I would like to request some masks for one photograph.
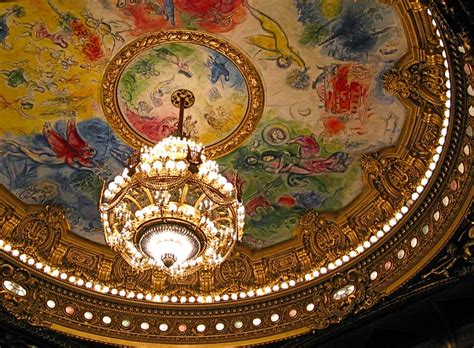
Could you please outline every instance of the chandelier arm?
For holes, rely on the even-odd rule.
[[[139,185],[135,182],[122,189],[116,194],[115,194],[113,198],[108,200],[106,204],[102,204],[101,209],[104,211],[109,211],[116,207],[119,204],[132,188],[134,188]]]
[[[182,178],[170,176],[168,177],[163,177],[162,176],[163,180],[158,180],[155,178],[149,178],[146,180],[141,181],[141,185],[149,189],[164,191],[162,190],[169,190],[167,191],[173,190],[180,187],[184,182],[188,181],[189,175],[187,176]],[[172,182],[165,182],[165,180],[172,180]]]
[[[217,190],[205,184],[199,182],[195,182],[200,186],[201,189],[207,196],[209,198],[215,203],[219,205],[224,206],[232,205],[234,201],[235,200],[231,197],[227,198],[221,193]]]
[[[127,194],[123,197],[122,201],[125,201],[123,200],[127,199],[136,205],[136,206],[140,211],[143,208],[141,204],[139,203],[137,199],[136,199],[132,196],[128,194]]]
[[[187,194],[189,189],[189,185],[187,184],[186,183],[183,187],[181,194],[180,201],[181,204],[185,203],[186,197],[187,199]]]
[[[148,187],[144,186],[142,186],[142,189],[143,191],[146,195],[148,199],[150,204],[154,204],[155,201]]]

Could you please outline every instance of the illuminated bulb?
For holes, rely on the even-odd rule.
[[[233,190],[233,186],[232,183],[228,182],[224,184],[223,189],[228,192],[231,192]]]
[[[209,181],[215,181],[213,180],[217,179],[218,174],[215,172],[213,171],[209,173],[208,176]]]
[[[219,176],[217,180],[218,185],[223,186],[227,183],[227,179],[223,176]]]
[[[176,165],[176,169],[180,171],[183,171],[186,167],[186,165],[184,161],[178,161]]]
[[[163,167],[163,166],[162,162],[157,160],[157,162],[156,160],[153,164],[153,169],[157,170],[158,171],[162,169]]]
[[[165,168],[169,170],[171,170],[175,169],[175,162],[172,160],[168,160],[165,165]]]
[[[121,176],[116,176],[114,180],[115,183],[120,186],[121,185],[124,183],[124,178]]]
[[[109,182],[108,189],[112,192],[113,192],[117,190],[118,188],[117,184],[115,182],[111,182],[110,184]]]

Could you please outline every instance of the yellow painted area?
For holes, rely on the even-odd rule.
[[[50,122],[76,114],[77,121],[100,115],[99,96],[99,86],[102,69],[110,53],[105,51],[101,59],[92,62],[82,51],[83,43],[76,35],[68,39],[68,46],[64,49],[47,37],[39,38],[38,33],[47,31],[51,36],[70,35],[59,24],[60,18],[45,1],[33,0],[11,3],[0,3],[0,15],[11,9],[14,5],[23,7],[25,15],[17,18],[12,14],[6,19],[9,31],[6,41],[11,49],[0,48],[0,116],[2,133],[9,132],[13,134],[40,132],[45,122]],[[63,13],[69,12],[93,33],[93,28],[87,25],[80,12],[84,10],[84,3],[75,1],[53,3]],[[22,84],[15,87],[7,85],[7,76],[11,71],[21,69],[28,85]],[[22,109],[22,102],[34,104],[31,109]]]

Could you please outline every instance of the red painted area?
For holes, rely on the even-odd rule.
[[[83,22],[77,19],[73,19],[70,24],[73,31],[73,35],[77,37],[81,43],[82,52],[89,60],[94,61],[98,60],[103,56],[103,52],[101,47],[101,43],[99,38],[96,34],[91,32],[85,25]]]
[[[146,119],[140,116],[127,108],[126,113],[126,119],[130,124],[132,128],[140,134],[149,139],[157,142],[169,136],[176,130],[178,119],[176,116],[168,116],[158,119]]]
[[[336,117],[328,117],[323,120],[324,130],[325,128],[325,134],[328,136],[334,136],[345,130],[345,125],[343,121]]]
[[[261,196],[257,196],[249,201],[245,206],[246,214],[250,216],[253,216],[257,214],[257,209],[260,208],[267,208],[271,207],[271,204],[265,197]]]
[[[283,196],[282,196],[278,199],[278,203],[280,206],[287,207],[291,207],[295,205],[296,204],[296,200],[294,197],[287,195]]]
[[[156,14],[154,8],[149,4],[131,3],[124,7],[125,14],[132,16],[134,21],[134,29],[133,34],[138,35],[154,29],[166,29],[185,26],[189,23],[183,23],[182,16],[184,14],[191,20],[192,24],[211,32],[227,32],[231,30],[238,24],[242,23],[246,17],[246,13],[242,0],[174,0],[174,14],[175,26],[172,25],[171,21],[166,19],[164,15]]]
[[[132,15],[134,22],[134,27],[133,34],[138,35],[149,31],[155,29],[159,29],[172,28],[172,25],[166,20],[164,16],[152,14],[151,8],[144,4],[130,4],[124,9],[127,14]]]
[[[351,69],[351,66],[343,65],[336,69],[336,73],[328,76],[328,83],[324,99],[324,104],[325,110],[334,114],[348,113],[355,114],[359,112],[362,105],[366,102],[367,90],[367,86],[354,78],[349,77]]]
[[[242,0],[176,0],[175,4],[178,9],[191,15],[195,15],[200,18],[199,25],[201,27],[212,32],[226,32],[231,30],[238,24],[242,23],[246,16],[245,8],[244,8]]]

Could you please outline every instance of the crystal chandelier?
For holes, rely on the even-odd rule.
[[[139,270],[154,268],[176,276],[190,274],[201,268],[211,269],[223,261],[229,254],[238,240],[242,237],[245,213],[238,189],[223,176],[219,174],[217,162],[206,159],[203,147],[186,137],[183,131],[184,109],[194,104],[194,96],[189,90],[179,90],[174,92],[171,99],[173,104],[180,109],[177,135],[166,138],[152,147],[143,146],[138,154],[132,156],[122,174],[117,176],[102,191],[100,207],[106,243],[113,249],[119,252],[130,265]]]

